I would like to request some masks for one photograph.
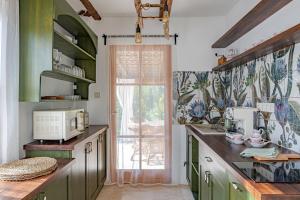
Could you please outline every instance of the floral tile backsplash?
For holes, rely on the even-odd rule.
[[[180,124],[191,124],[208,123],[212,124],[216,123],[223,118],[224,112],[227,107],[236,107],[240,106],[247,107],[256,107],[257,103],[262,102],[267,102],[274,103],[275,107],[275,111],[270,117],[268,124],[268,131],[272,142],[296,151],[300,153],[300,43],[288,47],[263,57],[257,59],[227,71],[217,72],[202,72],[178,71],[173,73],[174,89],[173,93],[174,111],[173,116],[175,121]]]

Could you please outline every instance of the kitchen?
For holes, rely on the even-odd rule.
[[[0,199],[199,199],[300,199],[299,179],[276,179],[278,183],[264,183],[276,180],[250,176],[258,173],[271,175],[269,170],[260,170],[266,168],[287,175],[293,169],[293,177],[297,177],[297,158],[300,152],[298,124],[299,70],[299,2],[294,0],[270,1],[221,0],[217,1],[140,1],[128,0],[120,2],[115,1],[55,0],[1,0],[1,77],[0,100],[1,104],[0,163],[9,163],[18,159],[46,157],[56,159],[57,169],[50,174],[23,181],[0,181]],[[64,132],[63,119],[77,130]],[[54,127],[53,116],[57,117],[60,125]],[[8,175],[0,171],[0,178],[5,179]],[[278,162],[270,167],[271,162],[276,158]],[[48,158],[48,164],[55,161]]]

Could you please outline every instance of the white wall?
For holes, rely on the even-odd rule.
[[[204,18],[172,18],[170,25],[170,33],[177,33],[179,36],[177,46],[173,45],[175,40],[166,41],[165,39],[144,39],[143,44],[172,44],[173,56],[172,54],[173,71],[180,70],[202,71],[209,70],[216,65],[216,58],[213,51],[210,47],[213,42],[220,36],[225,27],[225,19],[221,17],[206,17]],[[103,45],[102,34],[134,34],[135,28],[136,18],[103,18],[99,24],[89,20],[88,23],[99,37],[97,64],[97,83],[91,86],[90,95],[90,100],[88,103],[88,110],[90,114],[90,120],[92,124],[107,124],[109,117],[109,81],[108,44],[134,44],[134,39],[109,39],[107,47]],[[173,174],[173,183],[186,183],[185,178],[185,169],[183,165],[185,158],[185,126],[173,125],[173,156],[172,160]],[[162,22],[150,20],[152,21],[145,21],[143,34],[163,34]],[[101,98],[94,98],[94,92],[100,92]]]

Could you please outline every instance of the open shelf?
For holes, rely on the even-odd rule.
[[[221,71],[228,70],[232,68],[246,63],[257,58],[261,57],[274,52],[291,45],[300,42],[300,24],[297,25],[277,35],[254,47],[235,57],[223,64],[213,68],[213,71]]]
[[[72,75],[73,74],[70,74],[56,70],[51,70],[53,71],[44,71],[42,74],[42,76],[44,76],[61,80],[72,82],[82,82],[91,83],[95,83],[95,81],[93,80],[88,79]]]
[[[286,5],[292,1],[293,0],[284,0],[280,1],[268,0],[262,0],[249,12],[237,23],[218,40],[212,45],[212,48],[225,48],[244,35],[255,27],[269,17]]]
[[[83,49],[81,48],[77,45],[65,38],[65,36],[60,33],[59,33],[56,31],[54,31],[54,48],[59,50],[60,51],[65,55],[76,60],[91,60],[95,61],[97,59],[91,55]]]

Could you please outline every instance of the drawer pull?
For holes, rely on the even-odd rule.
[[[236,182],[232,182],[232,187],[236,190],[240,192],[241,192],[243,191],[239,188],[237,183]]]
[[[205,156],[207,157],[203,157],[205,158],[207,162],[213,162],[213,159],[211,157]]]
[[[210,185],[210,177],[211,175],[209,171],[205,171],[205,175],[204,180],[207,185]]]

